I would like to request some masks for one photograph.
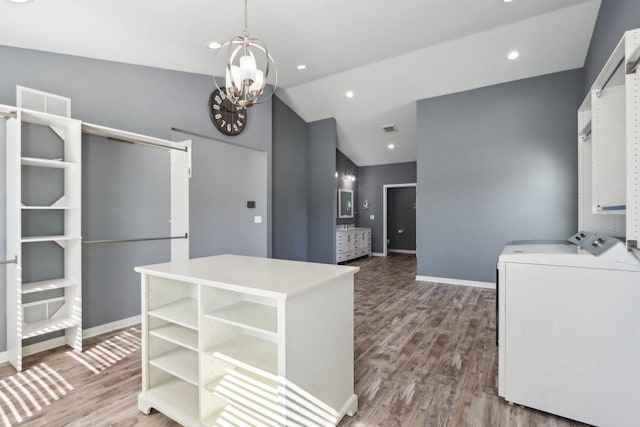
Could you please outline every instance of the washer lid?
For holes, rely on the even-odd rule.
[[[506,246],[499,257],[500,262],[562,266],[632,271],[640,271],[640,261],[628,251],[622,242],[618,242],[615,246],[600,256],[595,256],[577,246],[570,244],[531,244]]]

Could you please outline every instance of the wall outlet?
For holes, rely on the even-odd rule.
[[[262,216],[254,216],[254,223],[258,224],[262,223]]]
[[[374,220],[375,219],[375,215],[371,214],[370,216],[370,220]]]

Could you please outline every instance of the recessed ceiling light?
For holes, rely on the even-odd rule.
[[[299,70],[303,70],[306,69],[307,66],[304,64],[300,64],[299,66],[298,64],[296,68]]]
[[[347,98],[353,98],[354,96],[354,92],[350,90],[348,91],[347,91],[345,95],[346,95]]]
[[[208,48],[213,49],[217,49],[221,47],[222,46],[220,42],[216,41],[212,41],[208,44]]]
[[[517,50],[513,50],[508,53],[507,57],[509,60],[513,60],[517,59],[520,55],[518,51]]]
[[[389,143],[387,147],[388,147],[388,149],[392,150],[396,147],[395,146],[393,143]]]
[[[34,0],[7,0],[13,3],[24,4],[24,3],[28,3]]]
[[[512,0],[504,0],[505,3],[512,2]]]

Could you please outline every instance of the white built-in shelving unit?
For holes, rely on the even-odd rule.
[[[191,176],[191,141],[176,142],[79,121],[69,118],[71,99],[48,93],[19,86],[16,95],[18,107],[0,105],[0,118],[6,120],[7,230],[6,254],[12,258],[2,262],[6,267],[7,286],[6,293],[7,317],[7,358],[17,370],[21,370],[24,340],[33,338],[39,341],[50,337],[38,337],[63,330],[67,344],[77,351],[82,351],[82,244],[108,244],[152,240],[171,239],[171,260],[189,259],[189,180]],[[125,238],[83,241],[81,234],[81,147],[83,134],[163,149],[170,153],[171,236],[155,236],[147,238]],[[169,327],[155,331],[156,337],[179,342],[182,330]],[[62,248],[62,264],[55,270],[63,272],[46,278],[46,266],[50,267],[60,255],[51,251],[51,246],[55,250]],[[166,314],[159,306],[157,319],[173,318],[178,307],[167,307]],[[33,197],[26,193],[42,192],[46,189],[62,188],[61,194]],[[37,343],[40,350],[60,346],[60,338]],[[198,324],[194,305],[185,307],[193,316],[191,326]],[[53,200],[53,203],[34,202],[34,200]],[[190,328],[188,322],[181,327]],[[193,335],[187,343],[193,343]],[[162,360],[157,363],[164,367]]]
[[[18,370],[22,370],[22,354],[23,340],[49,334],[58,331],[64,331],[67,345],[78,351],[82,350],[82,306],[81,205],[81,123],[76,120],[37,111],[15,108],[7,115],[6,162],[7,177],[7,254],[16,254],[16,263],[7,265],[7,352],[10,363]],[[24,192],[22,177],[31,172],[25,168],[60,169],[63,192],[55,202],[49,205],[27,205],[22,201],[29,197]],[[23,255],[31,244],[53,243],[61,247],[63,254],[62,277],[53,277],[31,282],[24,281],[26,270],[36,268],[46,260],[31,258],[26,266]],[[57,212],[63,216],[63,229],[37,235],[24,235],[23,217],[48,212]],[[35,143],[42,144],[59,144],[64,157],[53,159],[24,153],[25,144]],[[23,129],[25,125],[46,127],[52,131],[58,141],[28,141]],[[32,170],[36,178],[43,176]],[[4,111],[12,108],[3,106]]]
[[[629,248],[636,247],[640,234],[640,145],[640,70],[638,63],[640,55],[640,30],[633,30],[626,33],[596,79],[589,93],[578,111],[579,183],[579,229],[606,235],[626,237]]]
[[[135,268],[142,274],[142,323],[143,335],[142,358],[142,391],[139,397],[139,408],[146,413],[155,408],[182,424],[192,426],[235,425],[283,425],[316,426],[336,425],[345,414],[353,415],[357,408],[357,398],[353,393],[353,276],[358,268],[226,255]]]

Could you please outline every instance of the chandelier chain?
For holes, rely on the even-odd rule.
[[[243,34],[244,36],[248,36],[249,34],[247,29],[248,27],[248,9],[247,4],[248,0],[245,0],[244,5],[244,27]]]

